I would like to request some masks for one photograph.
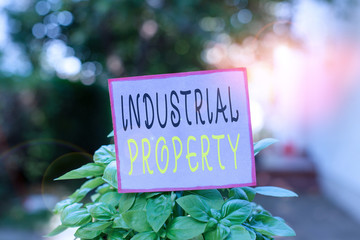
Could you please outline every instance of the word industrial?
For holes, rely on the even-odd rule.
[[[121,94],[121,106],[122,126],[124,130],[133,129],[134,123],[140,129],[143,118],[145,127],[148,129],[152,128],[156,117],[156,123],[162,128],[166,127],[169,119],[173,127],[178,127],[182,122],[183,117],[185,114],[187,124],[192,125],[193,121],[197,124],[201,123],[203,126],[207,121],[208,125],[213,123],[217,124],[219,120],[219,116],[221,116],[225,122],[237,122],[239,118],[239,111],[232,108],[231,87],[229,86],[226,92],[227,96],[226,97],[227,104],[223,104],[223,98],[221,95],[220,87],[216,89],[216,93],[213,93],[214,96],[210,95],[210,99],[216,97],[216,106],[210,106],[209,97],[209,91],[207,87],[204,91],[197,88],[193,90],[183,90],[177,91],[173,90],[169,93],[163,95],[160,99],[158,92],[155,93],[155,100],[150,94],[146,93],[142,95],[138,93],[135,98],[131,93],[125,97]],[[189,108],[193,107],[195,116],[189,116]],[[184,112],[180,113],[179,105],[184,106]],[[206,99],[206,110],[202,109],[204,100]],[[126,111],[128,114],[128,119],[125,117]],[[205,96],[203,100],[203,92],[205,92]],[[139,107],[139,103],[144,106]],[[214,107],[214,111],[210,110]]]

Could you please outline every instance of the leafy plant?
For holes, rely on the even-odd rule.
[[[276,236],[295,236],[293,229],[287,225],[283,219],[274,216],[253,201],[256,194],[279,197],[297,197],[294,192],[276,187],[242,187],[230,189],[168,192],[134,193],[125,193],[121,194],[117,192],[117,185],[115,151],[114,145],[105,145],[96,151],[93,158],[94,163],[89,163],[77,169],[71,171],[56,179],[57,180],[88,178],[84,184],[66,199],[59,202],[55,207],[54,212],[60,215],[62,224],[47,235],[53,236],[58,234],[70,227],[79,227],[75,233],[75,237],[80,239],[109,240],[127,239],[136,240],[158,240],[162,239],[181,240],[232,240],[236,239],[247,240],[269,240]],[[254,150],[255,154],[276,141],[272,139],[264,139],[254,144]],[[91,201],[85,204],[80,203],[89,193]]]

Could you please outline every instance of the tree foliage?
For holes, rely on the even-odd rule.
[[[107,78],[136,75],[166,73],[208,69],[212,67],[205,61],[206,57],[204,50],[207,46],[223,42],[241,43],[247,36],[255,36],[261,27],[275,19],[267,6],[275,1],[245,0],[233,0],[217,1],[195,0],[168,1],[162,0],[133,0],[129,1],[109,0],[105,1],[89,0],[28,0],[23,1],[9,1],[0,12],[7,15],[6,38],[0,45],[0,159],[0,180],[11,179],[11,184],[2,187],[0,193],[9,198],[13,188],[26,189],[29,183],[38,185],[44,178],[44,174],[53,162],[74,151],[78,152],[93,153],[105,140],[105,134],[111,127],[110,105],[107,89]],[[246,24],[241,22],[239,16],[240,10],[247,14]],[[76,160],[70,163],[76,165]]]

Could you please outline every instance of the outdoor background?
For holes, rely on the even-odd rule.
[[[57,225],[58,219],[51,214],[51,207],[80,185],[81,181],[55,182],[51,180],[67,171],[90,161],[94,150],[111,141],[105,137],[112,129],[107,79],[117,77],[239,67],[247,67],[248,73],[254,141],[270,136],[280,141],[256,157],[258,184],[286,187],[299,193],[300,197],[295,199],[260,198],[255,199],[274,214],[284,217],[297,233],[297,237],[287,239],[310,240],[354,240],[360,238],[360,159],[359,155],[360,115],[360,0],[304,0],[282,1],[256,0],[225,0],[221,1],[189,0],[170,1],[160,0],[99,0],[0,0],[0,240],[40,239]],[[73,239],[71,231],[50,239]]]

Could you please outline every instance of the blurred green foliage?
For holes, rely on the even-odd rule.
[[[236,0],[216,1],[194,0],[169,1],[161,0],[109,0],[105,1],[87,0],[43,0],[39,1],[11,1],[4,7],[8,20],[8,41],[0,50],[2,61],[7,58],[6,51],[15,46],[21,54],[15,60],[21,60],[23,65],[15,61],[0,67],[0,181],[5,182],[0,189],[0,194],[11,198],[11,192],[20,197],[31,191],[28,184],[40,186],[44,174],[54,160],[65,154],[76,151],[92,153],[106,141],[106,134],[112,130],[110,108],[107,89],[107,79],[114,77],[202,70],[209,68],[202,58],[202,51],[208,42],[218,38],[222,34],[230,36],[232,41],[240,42],[247,36],[254,35],[267,23],[273,21],[273,15],[269,12],[266,3],[275,1],[248,0]],[[61,62],[54,57],[59,52],[49,50],[51,44],[65,48],[65,57],[71,57],[70,68],[79,63],[81,68],[69,75],[61,71]],[[249,21],[245,23],[240,23],[238,15],[243,8],[247,10]],[[72,162],[66,162],[70,169],[79,166],[84,162],[76,159]],[[12,72],[9,67],[16,67]]]

